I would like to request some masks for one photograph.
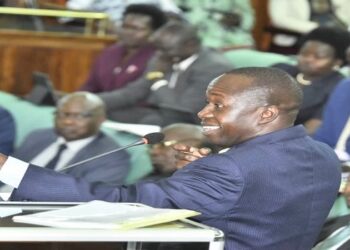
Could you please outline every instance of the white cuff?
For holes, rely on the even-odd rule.
[[[0,172],[0,181],[11,186],[17,189],[19,185],[22,180],[25,173],[26,173],[27,169],[29,166],[29,164],[25,162],[18,159],[12,157],[8,157],[8,158],[4,164]]]
[[[334,150],[338,157],[340,161],[349,161],[350,159],[350,155],[345,151],[343,151],[335,149],[336,150]]]

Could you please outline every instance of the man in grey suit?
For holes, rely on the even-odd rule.
[[[109,118],[121,122],[153,124],[163,126],[179,122],[198,123],[197,113],[205,103],[205,91],[208,79],[212,79],[229,70],[233,67],[229,61],[218,51],[202,48],[198,37],[195,28],[185,23],[175,22],[170,22],[158,30],[152,37],[152,41],[157,49],[156,55],[150,62],[143,76],[129,85],[122,89],[98,95],[106,102]]]
[[[31,133],[13,155],[18,158],[40,166],[51,168],[57,171],[66,173],[78,178],[82,178],[91,183],[101,182],[110,185],[122,184],[128,172],[130,163],[129,156],[126,151],[121,151],[99,158],[98,160],[87,162],[77,166],[65,169],[69,165],[79,162],[93,156],[115,149],[119,147],[115,141],[100,131],[100,127],[105,118],[105,107],[103,102],[99,97],[94,94],[86,92],[78,92],[64,96],[59,102],[55,114],[55,129],[41,129]],[[65,147],[57,158],[57,153],[59,149],[61,144]],[[54,164],[51,160],[55,157]]]

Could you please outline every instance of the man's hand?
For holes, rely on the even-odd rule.
[[[0,171],[3,165],[6,161],[7,160],[7,156],[4,155],[0,153]]]
[[[186,144],[176,144],[172,147],[176,152],[176,160],[177,158],[176,166],[178,170],[191,162],[196,160],[207,156],[211,153],[211,149],[207,148],[197,148],[185,145]]]

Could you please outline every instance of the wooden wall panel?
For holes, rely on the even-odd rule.
[[[255,12],[255,23],[252,33],[253,31],[253,36],[255,40],[257,49],[260,50],[266,50],[270,41],[270,37],[267,37],[266,34],[265,29],[269,24],[268,9],[267,11],[268,0],[251,0],[251,4]]]
[[[0,30],[0,90],[20,95],[28,93],[32,87],[32,71],[41,71],[49,74],[54,84],[56,89],[68,92],[76,91],[87,77],[94,60],[103,48],[115,42],[115,37],[105,37],[103,38],[62,34],[15,31],[10,31]]]

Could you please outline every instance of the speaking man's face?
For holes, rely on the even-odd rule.
[[[240,75],[226,74],[219,77],[209,84],[207,91],[207,104],[198,114],[198,115],[202,122],[203,132],[209,139],[213,143],[222,146],[228,147],[244,141],[253,137],[256,135],[258,129],[259,115],[259,106],[255,101],[254,95],[250,95],[251,91],[247,90],[251,83],[252,79]]]

